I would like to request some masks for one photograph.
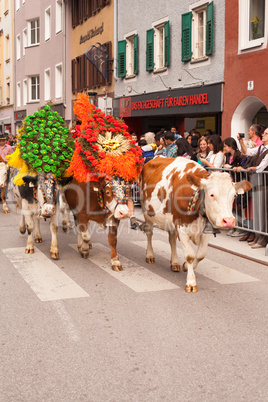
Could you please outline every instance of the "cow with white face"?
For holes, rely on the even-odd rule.
[[[97,182],[93,181],[86,183],[79,183],[74,179],[69,187],[65,191],[65,197],[70,208],[73,212],[75,221],[78,231],[78,250],[83,258],[87,258],[91,247],[91,235],[88,226],[89,221],[93,221],[104,227],[109,227],[108,239],[111,251],[111,265],[113,270],[120,271],[123,269],[116,250],[117,240],[117,232],[120,220],[129,217],[130,213],[127,205],[127,201],[129,194],[129,184],[120,178],[114,177],[109,180],[105,179],[101,179]]]
[[[5,162],[0,155],[0,193],[3,205],[3,211],[4,213],[8,213],[10,212],[7,206],[6,199],[7,178],[8,170],[8,166]]]
[[[57,210],[58,186],[57,182],[52,174],[44,175],[43,173],[36,176],[30,176],[30,175],[23,177],[24,185],[17,186],[12,183],[12,190],[21,211],[20,231],[23,235],[27,231],[28,234],[27,245],[24,253],[30,254],[34,253],[34,248],[33,233],[34,231],[34,238],[36,243],[42,243],[42,238],[40,230],[40,218],[49,218],[50,220],[51,241],[50,254],[53,259],[59,259],[59,254],[57,238],[58,222]],[[14,169],[11,176],[11,180],[17,175],[18,170]]]
[[[142,205],[144,216],[146,222],[147,246],[146,262],[151,264],[155,262],[152,244],[153,225],[169,232],[169,240],[171,248],[171,269],[178,272],[180,268],[176,248],[176,237],[180,240],[184,251],[185,261],[182,269],[187,272],[186,292],[198,292],[194,270],[198,264],[205,256],[210,235],[203,233],[207,218],[215,228],[222,229],[233,228],[235,224],[235,218],[232,212],[233,201],[236,194],[242,194],[250,189],[252,185],[247,181],[233,183],[228,173],[214,172],[210,174],[196,162],[188,160],[182,157],[176,158],[156,158],[145,165],[141,173],[140,181],[142,193]],[[196,252],[190,242],[198,246]],[[204,211],[207,217],[204,217]]]

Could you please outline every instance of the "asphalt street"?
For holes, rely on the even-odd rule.
[[[59,260],[51,260],[49,253],[50,236],[48,222],[42,222],[41,227],[43,242],[36,245],[34,254],[25,256],[26,235],[21,235],[18,230],[19,214],[14,213],[14,205],[10,204],[11,214],[3,214],[0,204],[0,288],[1,300],[0,329],[1,357],[0,400],[4,402],[79,401],[266,401],[268,393],[268,374],[267,357],[268,343],[267,314],[268,296],[268,266],[209,247],[206,258],[199,266],[196,273],[198,292],[192,295],[185,292],[186,274],[172,272],[169,267],[170,251],[166,233],[156,230],[154,236],[155,264],[145,264],[146,236],[139,231],[131,231],[128,220],[121,224],[118,239],[118,250],[124,270],[116,273],[110,269],[107,231],[101,232],[97,226],[91,225],[93,247],[87,260],[81,258],[76,247],[76,231],[74,227],[66,234],[59,228],[58,236],[60,256]],[[182,248],[178,245],[181,266],[183,262]]]

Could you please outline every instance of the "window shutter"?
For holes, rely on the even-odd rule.
[[[170,50],[170,25],[168,20],[165,24],[164,28],[165,42],[165,56],[164,54],[165,60],[165,65],[166,67],[169,66],[170,56],[169,58]]]
[[[121,78],[126,76],[126,40],[123,40],[118,42],[118,77],[122,77]]]
[[[149,29],[151,30],[147,30],[147,37],[146,54],[146,71],[152,71],[154,67],[154,29]]]
[[[182,15],[182,61],[190,61],[191,59],[192,54],[191,47],[191,41],[192,21],[192,12],[189,12]]]
[[[72,64],[72,91],[74,94],[77,90],[76,83],[76,60],[74,59],[73,58],[71,62]]]
[[[212,2],[208,4],[207,9],[206,16],[207,14],[206,31],[206,55],[211,55],[213,52],[213,0]]]
[[[135,35],[134,38],[134,74],[138,74],[139,70],[139,61],[138,44],[138,35]]]

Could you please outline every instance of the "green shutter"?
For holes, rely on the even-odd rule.
[[[206,12],[207,17],[206,28],[206,55],[211,55],[213,52],[213,0],[212,2],[208,4]]]
[[[168,20],[165,24],[164,28],[165,42],[165,56],[164,54],[165,60],[165,65],[166,67],[169,66],[170,58],[170,25]]]
[[[139,41],[138,40],[138,35],[135,35],[134,38],[134,74],[138,74],[139,70],[139,60],[138,45]]]
[[[153,71],[154,65],[154,29],[151,29],[147,31],[147,37],[146,54],[146,71]]]
[[[191,36],[192,28],[192,12],[189,12],[182,15],[182,61],[190,61],[192,56],[191,45],[192,40]]]
[[[120,77],[121,78],[126,76],[126,40],[123,40],[118,42],[118,77]]]

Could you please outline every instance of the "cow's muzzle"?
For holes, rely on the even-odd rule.
[[[114,217],[119,220],[127,218],[130,216],[130,212],[128,206],[124,204],[117,204],[117,205],[114,211]]]
[[[43,205],[41,213],[41,217],[45,218],[49,218],[55,214],[56,210],[54,205],[50,204],[47,204]]]
[[[223,218],[221,222],[221,227],[224,228],[234,228],[235,224],[236,221],[234,217],[226,217],[228,218]]]

